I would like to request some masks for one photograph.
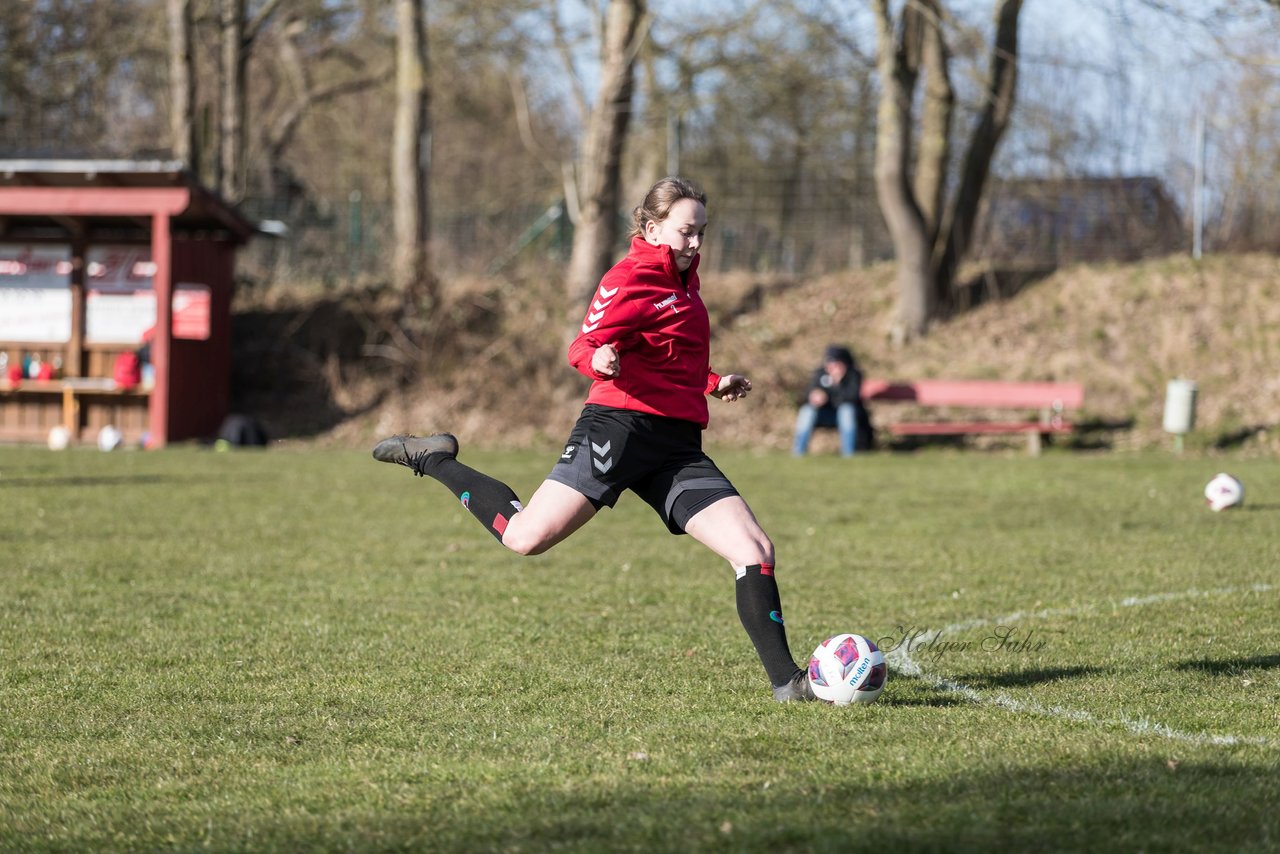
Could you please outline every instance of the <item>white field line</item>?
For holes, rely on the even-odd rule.
[[[885,656],[895,670],[909,676],[932,682],[933,687],[959,696],[971,702],[994,705],[1012,712],[1062,718],[1073,721],[1122,728],[1139,735],[1154,735],[1186,743],[1216,745],[1249,745],[1270,746],[1278,742],[1269,738],[1184,732],[1145,718],[1133,718],[1123,715],[1112,718],[1102,718],[1085,711],[1056,705],[1048,706],[1034,701],[1016,699],[1003,692],[988,694],[969,686],[926,671],[911,657],[910,648],[913,644],[927,646],[940,636],[990,625],[1009,625],[1024,620],[1078,615],[1110,610],[1195,598],[1230,595],[1248,592],[1265,593],[1274,590],[1273,585],[1258,584],[1247,587],[1229,587],[1138,596],[1075,607],[1016,612],[996,618],[978,618],[957,623],[913,637],[911,643],[899,643]]]

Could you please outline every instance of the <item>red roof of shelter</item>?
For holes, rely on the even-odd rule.
[[[254,225],[214,192],[202,185],[177,161],[69,160],[0,160],[0,239],[18,240],[55,235],[66,230],[61,218],[91,218],[93,232],[114,233],[134,232],[145,228],[136,218],[164,208],[172,217],[172,229],[185,232],[222,232],[237,243],[245,242],[257,231]]]

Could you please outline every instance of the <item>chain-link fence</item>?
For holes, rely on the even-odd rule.
[[[359,191],[352,191],[344,198],[284,206],[277,200],[252,198],[240,205],[247,216],[263,225],[264,236],[252,242],[240,255],[239,270],[249,281],[322,284],[331,287],[347,283],[386,278],[389,273],[394,237],[390,205],[367,201]],[[572,232],[561,201],[542,206],[519,204],[497,214],[462,211],[432,211],[430,252],[432,266],[442,275],[495,273],[513,263],[531,259],[567,261]]]
[[[815,275],[856,268],[894,256],[874,192],[868,184],[837,175],[813,173],[790,179],[773,174],[741,176],[694,164],[689,171],[701,175],[711,203],[702,270],[719,272],[742,271]],[[1074,261],[1129,260],[1178,251],[1190,245],[1183,216],[1154,177],[1082,180],[993,182],[982,210],[971,257],[991,266],[1050,267]],[[303,282],[330,285],[387,277],[393,237],[389,207],[352,192],[342,199],[284,203],[278,200],[249,199],[242,208],[277,236],[255,240],[241,256],[241,274],[259,282]],[[562,199],[553,199],[543,204],[516,202],[498,213],[451,210],[432,210],[431,266],[441,275],[492,275],[526,263],[559,265],[567,260],[574,231]]]
[[[712,204],[703,261],[703,270],[817,274],[855,267],[893,255],[874,197],[866,192],[852,192],[845,182],[814,176],[789,182],[770,176],[753,181],[711,174],[704,183]],[[252,219],[263,223],[267,236],[255,241],[241,254],[240,269],[249,280],[312,282],[329,285],[388,275],[392,235],[389,205],[369,202],[354,190],[345,198],[286,203],[281,200],[249,198],[241,208]],[[519,202],[498,213],[435,209],[431,214],[431,263],[440,275],[493,274],[527,262],[558,264],[568,260],[574,230],[563,199],[553,199],[542,205]],[[619,212],[621,231],[626,231],[626,212]]]

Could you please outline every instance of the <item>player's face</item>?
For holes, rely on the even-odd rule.
[[[696,200],[685,198],[674,203],[665,219],[660,222],[649,221],[645,225],[645,239],[651,244],[657,246],[665,245],[672,247],[677,268],[682,272],[688,270],[702,243],[707,222],[705,206]]]

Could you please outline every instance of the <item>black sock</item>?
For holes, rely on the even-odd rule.
[[[799,670],[790,653],[782,617],[779,593],[772,565],[763,564],[737,568],[739,574],[736,581],[736,600],[739,617],[756,649],[771,682],[775,687],[788,683]]]
[[[500,543],[509,519],[522,508],[517,496],[506,484],[466,466],[447,454],[431,453],[420,467],[423,474],[437,480],[450,489],[463,505]]]

